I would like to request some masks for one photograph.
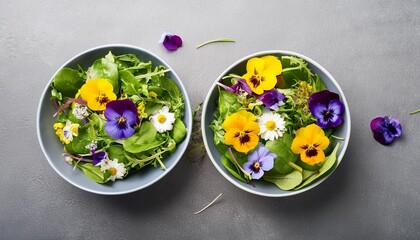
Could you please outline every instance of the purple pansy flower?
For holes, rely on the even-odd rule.
[[[271,89],[273,90],[266,91],[262,94],[258,96],[258,99],[262,101],[265,107],[274,110],[278,110],[279,108],[283,103],[284,102],[282,102],[285,97],[284,95],[277,90],[275,89]]]
[[[240,93],[245,92],[251,95],[252,95],[252,91],[251,89],[244,79],[237,79],[237,83],[233,85],[230,87],[218,82],[217,84],[227,91],[233,93],[238,94],[242,94]]]
[[[310,97],[308,101],[308,107],[314,117],[317,118],[317,125],[324,129],[336,127],[342,123],[343,119],[342,115],[344,112],[345,107],[343,103],[339,99],[339,95],[333,92],[326,90],[324,90],[319,92],[313,93]]]
[[[183,43],[181,38],[177,35],[176,35],[166,32],[162,34],[162,37],[160,41],[167,50],[171,51],[175,51],[180,47],[181,47]]]
[[[387,145],[393,142],[394,138],[399,137],[402,135],[402,128],[400,122],[396,119],[391,119],[390,117],[386,116],[384,117],[377,117],[372,120],[370,124],[374,137],[378,142],[384,145]]]
[[[95,166],[99,165],[101,162],[103,160],[107,158],[107,153],[105,152],[96,152],[95,150],[91,150],[93,161],[93,163],[91,163]]]
[[[278,157],[277,156],[276,154],[272,153],[266,148],[262,146],[258,146],[257,149],[252,152],[248,157],[248,162],[244,163],[243,167],[246,172],[250,173],[252,178],[255,179],[259,179],[264,175],[264,171],[268,171],[272,169],[274,166],[274,159]]]
[[[108,121],[104,127],[106,131],[111,137],[116,138],[127,138],[134,134],[135,130],[134,130],[133,126],[139,124],[139,120],[136,106],[132,101],[128,99],[118,100],[111,101],[107,103],[106,108],[104,112],[105,117]]]

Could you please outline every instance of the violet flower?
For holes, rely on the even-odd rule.
[[[247,94],[252,95],[252,90],[244,79],[237,79],[237,83],[233,85],[230,87],[223,84],[219,82],[217,84],[227,91],[232,93],[239,94],[243,93],[244,92],[249,93]]]
[[[139,124],[139,120],[136,106],[132,101],[128,99],[118,100],[111,101],[107,103],[106,108],[104,112],[105,117],[108,121],[104,127],[106,131],[111,137],[116,138],[127,138],[133,135],[135,131],[133,126]]]
[[[314,117],[317,118],[317,125],[324,129],[337,127],[342,123],[343,119],[342,114],[344,113],[345,107],[343,103],[339,99],[339,95],[333,92],[326,90],[314,93],[309,97],[308,103],[308,107]]]
[[[165,32],[166,33],[163,33],[160,41],[167,50],[171,51],[175,51],[180,47],[181,47],[183,43],[181,38],[177,35]]]
[[[266,91],[262,94],[258,96],[258,99],[262,101],[265,107],[270,109],[273,110],[278,110],[281,105],[283,104],[283,100],[285,97],[284,95],[277,90],[275,89],[271,89],[273,90]]]
[[[252,153],[248,155],[248,162],[244,163],[243,167],[245,171],[251,174],[252,179],[259,179],[264,175],[264,171],[268,171],[272,169],[274,166],[274,159],[278,157],[277,156],[276,154],[272,153],[266,148],[262,146],[258,146]]]
[[[373,135],[376,140],[380,143],[384,145],[387,145],[393,142],[393,141],[396,137],[400,137],[402,134],[402,128],[400,122],[396,119],[392,119],[387,116],[383,116],[385,117],[377,117],[372,120],[370,124]]]
[[[105,152],[96,152],[95,150],[91,150],[93,161],[92,165],[97,166],[101,163],[101,161],[107,158],[107,153]]]

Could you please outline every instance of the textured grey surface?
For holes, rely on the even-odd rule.
[[[259,1],[120,1],[0,1],[0,170],[0,239],[416,239],[420,234],[420,161],[419,157],[420,135],[420,114],[409,116],[408,112],[420,108],[420,1],[285,1],[281,0]],[[49,165],[38,144],[35,127],[36,108],[43,89],[53,73],[67,60],[76,54],[91,47],[110,43],[127,43],[145,48],[159,55],[173,67],[185,84],[193,106],[202,102],[213,81],[225,68],[238,59],[254,52],[272,49],[283,49],[302,53],[319,62],[336,78],[346,95],[352,115],[352,135],[349,147],[343,161],[333,175],[318,187],[299,195],[286,198],[267,198],[255,196],[236,188],[218,173],[207,157],[201,158],[202,152],[186,154],[174,170],[159,182],[143,190],[124,196],[101,196],[82,191],[63,180]],[[375,115],[393,115],[403,123],[404,136],[389,147],[384,147],[373,140],[369,126],[370,121]],[[158,42],[162,31],[169,31],[182,35],[185,45],[176,52],[168,53]],[[236,43],[214,44],[195,50],[196,45],[209,39],[228,37],[235,39]],[[193,214],[222,192],[220,201],[198,216]]]

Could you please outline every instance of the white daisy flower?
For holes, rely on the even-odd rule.
[[[76,102],[72,111],[73,114],[76,118],[81,120],[89,116],[88,108],[85,106],[81,104],[77,103]]]
[[[100,164],[101,168],[101,171],[104,172],[108,171],[111,175],[108,180],[115,182],[116,179],[123,179],[123,177],[126,173],[126,169],[123,163],[119,163],[117,159],[112,160],[108,159],[104,159]]]
[[[280,114],[276,113],[274,113],[270,111],[271,112],[266,112],[261,115],[258,119],[258,123],[260,127],[260,132],[259,134],[263,140],[274,140],[279,138],[277,137],[282,137],[285,130],[285,124],[286,124],[284,119]]]
[[[173,123],[175,122],[175,118],[174,113],[169,112],[169,107],[165,106],[160,110],[154,111],[150,117],[149,118],[150,121],[157,130],[158,132],[162,133],[166,131],[174,129],[173,128]]]

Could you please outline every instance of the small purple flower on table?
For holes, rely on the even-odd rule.
[[[106,131],[111,137],[120,139],[123,138],[127,138],[133,135],[135,131],[134,126],[139,124],[139,120],[136,106],[132,101],[128,99],[118,100],[111,101],[107,103],[106,108],[104,112],[105,117],[108,121],[104,127]]]
[[[313,93],[310,97],[308,101],[308,107],[314,117],[317,118],[317,125],[324,129],[333,128],[338,126],[342,123],[343,119],[342,115],[344,112],[345,108],[344,104],[340,101],[338,93],[331,92],[327,90],[324,90],[319,92]]]
[[[274,162],[275,158],[277,158],[276,154],[272,153],[266,148],[262,146],[258,146],[257,149],[252,152],[248,157],[248,162],[244,163],[243,167],[246,172],[250,173],[252,179],[259,179],[264,175],[264,171],[267,171],[271,170],[274,166]]]
[[[377,117],[372,120],[370,124],[375,140],[384,145],[387,145],[393,142],[395,138],[400,137],[402,134],[402,128],[400,123],[397,119],[393,119],[387,116],[383,117]]]
[[[273,90],[266,91],[262,94],[258,96],[258,99],[262,101],[265,107],[270,109],[273,110],[278,110],[281,105],[283,104],[283,100],[285,97],[284,95],[277,90],[275,89],[271,89]]]
[[[167,50],[171,51],[175,51],[180,47],[181,47],[183,43],[181,38],[177,35],[165,32],[166,33],[163,33],[160,41]]]

